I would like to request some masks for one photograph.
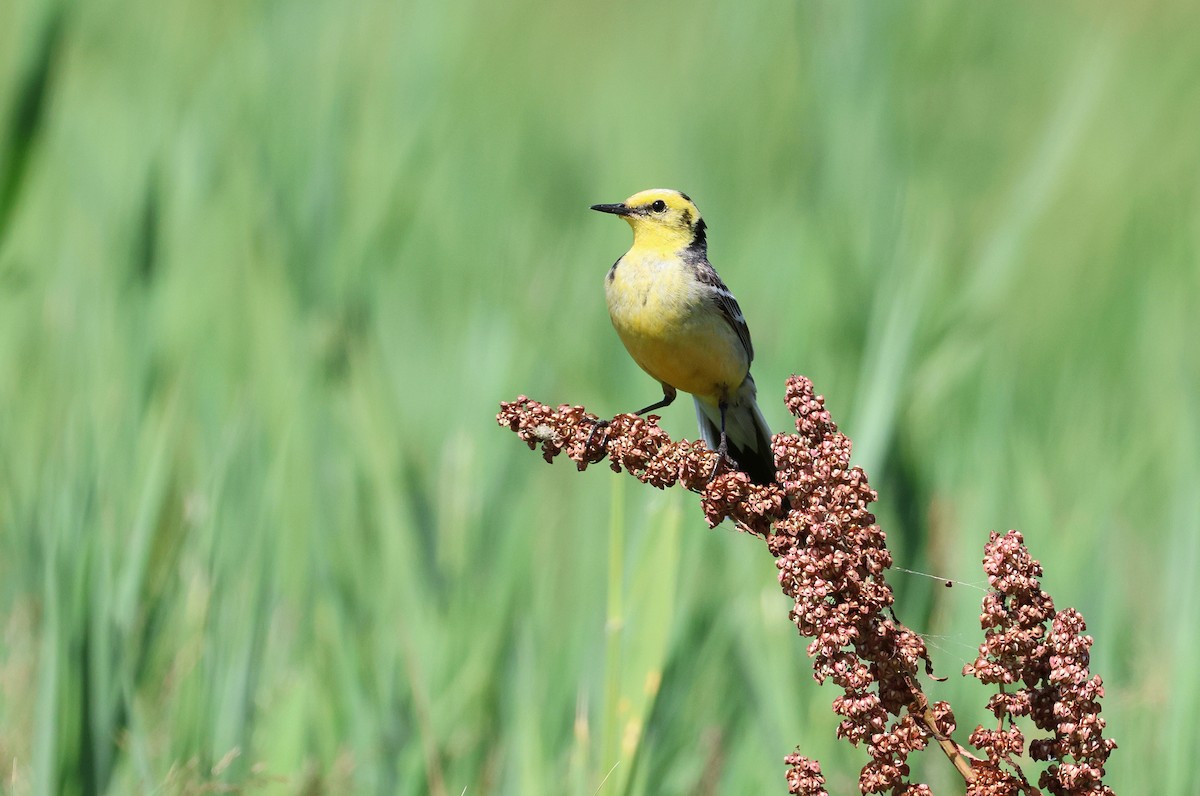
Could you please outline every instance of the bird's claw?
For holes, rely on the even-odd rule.
[[[726,436],[722,434],[721,440],[717,450],[717,459],[714,465],[707,482],[709,486],[724,469],[724,465],[735,466],[733,461],[728,455],[728,445]]]
[[[611,425],[611,421],[594,418],[583,418],[587,422],[591,422],[593,426],[585,442],[583,450],[585,455],[591,447],[596,434],[599,429],[604,428],[605,432],[604,436],[601,441],[600,446],[602,452],[601,459],[606,452],[606,447],[608,439],[608,433],[607,429]]]

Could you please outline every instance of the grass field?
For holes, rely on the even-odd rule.
[[[498,402],[521,394],[613,415],[657,399],[657,386],[628,360],[606,317],[600,280],[630,241],[627,228],[586,208],[656,186],[685,189],[706,213],[712,259],[739,298],[755,336],[755,374],[768,420],[784,430],[783,381],[793,371],[812,377],[882,496],[877,509],[901,568],[964,581],[957,587],[898,571],[901,618],[928,636],[961,728],[981,721],[986,694],[958,676],[979,642],[980,554],[989,529],[1019,528],[1046,567],[1045,588],[1087,616],[1115,752],[1109,782],[1121,793],[1200,793],[1200,146],[1200,14],[1191,3],[663,3],[201,2],[6,0],[0,21],[0,791],[16,794],[785,793],[782,758],[796,746],[822,761],[832,793],[851,793],[865,755],[833,739],[832,690],[817,687],[763,545],[723,527],[707,531],[694,496],[650,491],[605,470],[545,465],[493,422]],[[920,757],[935,793],[961,793],[944,758]],[[666,409],[662,423],[675,437],[696,435],[690,405]]]

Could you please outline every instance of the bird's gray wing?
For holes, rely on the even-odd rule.
[[[753,361],[753,349],[749,330],[739,304],[710,263],[705,259],[694,263],[697,279],[710,290],[715,304],[726,320],[736,333],[746,352],[748,363]]]

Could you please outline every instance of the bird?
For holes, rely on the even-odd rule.
[[[754,353],[749,330],[740,306],[708,259],[706,225],[697,207],[687,194],[671,189],[651,189],[636,193],[620,203],[592,205],[592,210],[622,217],[633,229],[633,246],[612,265],[605,278],[607,307],[615,330],[636,364],[662,385],[663,398],[633,413],[639,415],[671,405],[681,390],[693,396],[701,437],[719,456],[710,479],[716,477],[727,457],[756,484],[771,484],[776,478],[771,442],[771,432],[756,402],[756,386],[749,372]]]

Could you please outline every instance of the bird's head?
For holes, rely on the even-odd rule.
[[[704,252],[706,247],[705,224],[696,206],[687,195],[675,190],[665,189],[651,189],[637,193],[620,203],[592,205],[591,209],[621,216],[633,227],[635,247],[660,251],[665,254],[691,248]]]

